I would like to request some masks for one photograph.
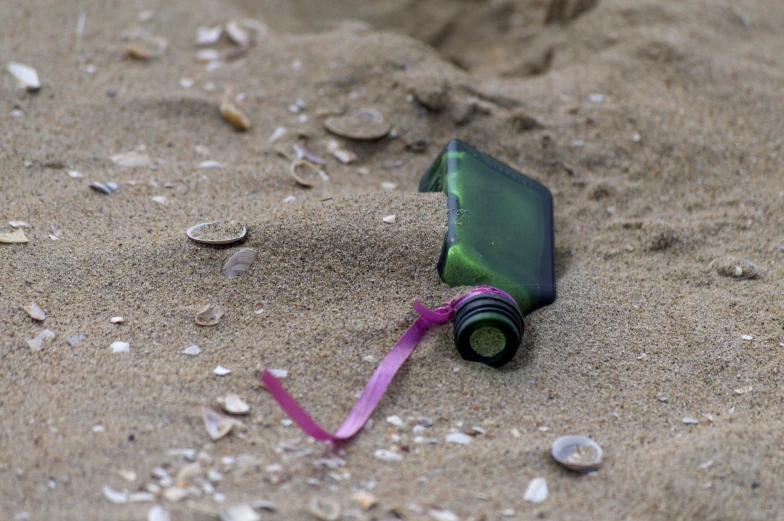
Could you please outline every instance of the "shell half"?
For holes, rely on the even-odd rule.
[[[568,435],[557,438],[552,444],[551,453],[553,457],[559,464],[568,469],[578,472],[588,472],[596,470],[600,467],[603,457],[603,453],[602,449],[596,442],[585,436],[579,435]]]
[[[247,234],[247,228],[234,221],[222,220],[209,222],[199,223],[187,229],[186,234],[193,241],[204,244],[219,245],[225,245],[235,243],[244,239]]]

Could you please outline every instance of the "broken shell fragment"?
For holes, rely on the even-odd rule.
[[[115,489],[108,485],[104,485],[102,492],[105,498],[110,502],[114,504],[123,504],[129,502],[129,494],[127,490],[119,491]]]
[[[300,159],[292,163],[289,170],[292,177],[297,184],[306,188],[313,187],[315,182],[315,178],[319,177],[323,180],[328,179],[326,173],[311,162],[304,159]]]
[[[578,472],[588,472],[593,471],[599,468],[601,464],[603,456],[603,452],[600,446],[596,442],[585,436],[579,435],[560,436],[553,442],[551,450],[552,457],[560,464],[566,468]]]
[[[534,478],[529,483],[524,493],[523,499],[532,503],[540,503],[547,499],[549,493],[547,484],[545,478]]]
[[[120,341],[116,341],[111,344],[110,347],[113,353],[130,353],[130,345],[128,342]]]
[[[321,521],[337,521],[341,515],[341,508],[339,503],[333,499],[324,497],[313,497],[309,505],[309,513]]]
[[[31,350],[34,352],[40,351],[43,347],[44,341],[53,339],[57,336],[53,331],[46,329],[38,334],[34,339],[27,341],[27,343]]]
[[[132,59],[143,60],[147,60],[161,56],[165,51],[168,46],[168,41],[161,37],[154,36],[149,38],[132,43],[126,47],[126,55]]]
[[[231,20],[226,24],[225,31],[229,39],[236,45],[242,47],[247,47],[251,41],[248,33],[236,20]]]
[[[94,182],[89,184],[89,187],[95,190],[104,194],[109,195],[113,193],[119,189],[119,187],[116,183],[112,182]]]
[[[169,509],[167,507],[160,505],[154,505],[149,509],[147,516],[147,521],[171,521],[171,517]]]
[[[42,308],[34,301],[26,306],[21,307],[29,316],[35,320],[40,321],[45,321],[46,315]]]
[[[30,224],[24,221],[9,221],[9,225],[13,228],[31,228]]]
[[[22,87],[29,91],[37,91],[41,86],[37,71],[32,67],[16,62],[10,62],[7,67],[8,72],[16,78],[20,85]]]
[[[324,122],[324,126],[329,132],[345,138],[357,140],[376,140],[384,137],[390,132],[391,126],[383,117],[379,112],[373,109],[361,109],[351,114],[344,116],[334,116],[327,118]]]
[[[227,413],[237,415],[242,415],[247,414],[250,410],[250,406],[238,395],[234,393],[231,393],[223,397],[219,397],[217,400],[223,410]]]
[[[224,276],[235,277],[241,275],[249,269],[254,261],[256,256],[256,250],[251,248],[244,248],[235,253],[227,260],[222,269],[221,272]]]
[[[197,345],[192,345],[187,348],[181,351],[184,354],[192,356],[198,355],[201,351],[200,347]]]
[[[375,495],[365,491],[361,491],[353,495],[353,499],[358,505],[362,510],[366,511],[373,507],[373,506],[377,504],[378,500]]]
[[[134,151],[122,153],[111,156],[112,161],[119,166],[128,167],[151,167],[155,166],[155,162],[148,155],[139,153]]]
[[[248,504],[244,503],[240,504],[229,506],[221,510],[219,514],[220,521],[259,521],[263,518]]]
[[[187,237],[196,242],[204,244],[223,245],[235,243],[244,239],[247,233],[247,228],[235,221],[222,220],[202,223],[194,225],[186,231]]]
[[[330,140],[327,145],[327,149],[330,154],[344,164],[349,164],[357,160],[357,155],[351,151],[341,148],[339,144],[336,140]]]
[[[12,244],[16,244],[29,243],[29,240],[22,229],[17,229],[13,232],[0,233],[0,243]]]
[[[202,412],[202,416],[206,430],[211,439],[218,440],[229,434],[233,428],[235,424],[234,420],[224,416],[210,409],[204,408]]]
[[[220,112],[224,119],[238,130],[243,131],[247,131],[251,126],[251,122],[247,115],[238,108],[231,100],[232,97],[230,89],[226,89],[222,100],[220,104]]]
[[[209,48],[205,49],[201,49],[196,52],[196,61],[203,63],[208,63],[216,61],[220,59],[220,52],[216,49]]]
[[[200,26],[197,27],[196,40],[196,45],[210,45],[216,43],[220,38],[223,29],[219,26],[212,27]]]
[[[195,323],[200,326],[212,326],[217,325],[224,314],[223,308],[210,304],[206,304],[195,316]]]
[[[745,259],[730,256],[726,256],[715,260],[711,262],[718,274],[722,276],[739,280],[753,279],[759,277],[759,269],[755,264]]]

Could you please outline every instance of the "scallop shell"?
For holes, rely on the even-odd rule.
[[[551,453],[554,459],[560,464],[566,468],[578,472],[589,472],[598,469],[601,464],[603,456],[603,452],[600,446],[596,442],[585,436],[579,435],[568,435],[557,438],[552,444]]]
[[[305,177],[297,172],[297,169],[307,167],[313,173],[313,177],[317,176],[323,179],[326,178],[326,174],[314,164],[304,159],[300,159],[292,163],[290,167],[290,174],[298,185],[308,188],[314,186],[314,182],[308,178]]]
[[[221,245],[231,244],[243,240],[246,236],[247,232],[247,228],[234,221],[222,220],[209,222],[199,223],[189,228],[186,232],[188,238],[196,242],[204,244]]]
[[[204,326],[212,326],[217,325],[224,314],[223,309],[217,306],[213,306],[212,304],[206,304],[195,316],[195,321],[197,325]]]
[[[324,126],[329,132],[349,139],[360,140],[376,140],[384,137],[390,132],[391,126],[377,110],[365,108],[345,116],[334,116],[327,118],[324,122]]]
[[[235,277],[241,275],[249,269],[254,261],[256,256],[256,250],[251,248],[244,248],[233,254],[225,263],[221,271],[222,274],[231,277]]]

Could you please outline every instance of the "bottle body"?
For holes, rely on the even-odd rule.
[[[488,155],[459,140],[449,142],[420,182],[419,191],[445,191],[448,201],[448,225],[438,265],[439,274],[442,280],[451,286],[493,286],[503,290],[513,297],[524,315],[555,301],[554,234],[552,196],[547,188]]]

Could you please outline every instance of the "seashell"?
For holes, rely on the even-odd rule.
[[[15,244],[28,243],[29,240],[22,229],[17,229],[13,232],[0,233],[0,243]]]
[[[110,323],[115,324],[119,324],[124,323],[124,317],[120,316],[110,317]]]
[[[37,71],[32,67],[16,62],[10,62],[7,67],[8,72],[16,78],[20,85],[28,91],[37,91],[41,86]]]
[[[235,421],[210,409],[204,408],[202,412],[202,416],[206,431],[212,440],[218,440],[229,434],[235,425]]]
[[[219,397],[217,400],[223,410],[227,413],[237,415],[243,415],[248,413],[251,407],[237,394],[232,393],[223,397]]]
[[[186,231],[186,235],[193,241],[204,244],[223,245],[235,243],[244,239],[247,233],[247,228],[234,221],[224,221],[216,221],[200,223],[191,227]]]
[[[31,350],[34,352],[40,351],[43,347],[44,341],[53,339],[57,336],[53,331],[46,329],[38,334],[34,339],[27,341],[27,343]]]
[[[714,259],[710,265],[715,267],[717,273],[722,276],[740,280],[753,279],[759,277],[759,271],[757,266],[753,263],[745,259],[730,256],[726,256],[718,259]]]
[[[456,514],[449,510],[440,508],[435,508],[428,511],[429,516],[435,521],[459,521],[459,518]]]
[[[175,485],[182,488],[187,488],[193,483],[195,479],[201,475],[202,470],[201,466],[198,462],[194,462],[185,465],[179,470],[175,479]]]
[[[226,25],[225,29],[227,37],[236,45],[242,47],[247,47],[250,42],[250,37],[247,31],[235,20],[231,20]]]
[[[108,485],[104,485],[102,492],[105,498],[110,502],[114,504],[123,504],[129,502],[129,494],[127,490],[118,491]]]
[[[579,435],[569,435],[559,437],[553,442],[551,450],[552,457],[560,464],[566,468],[578,472],[589,472],[598,469],[601,464],[603,456],[603,452],[600,446],[596,442],[585,436]]]
[[[221,272],[224,276],[235,277],[241,275],[249,269],[254,261],[256,256],[256,250],[251,248],[244,248],[235,253],[227,260],[222,269]]]
[[[249,504],[244,503],[240,504],[229,506],[221,510],[219,514],[220,521],[260,521],[262,518]]]
[[[327,151],[334,157],[344,164],[349,164],[357,160],[357,155],[349,150],[342,149],[339,144],[336,140],[330,140],[327,145]]]
[[[224,376],[229,374],[233,371],[221,365],[219,365],[213,369],[213,373],[219,376]]]
[[[376,140],[384,137],[390,132],[391,126],[383,117],[379,112],[373,109],[361,109],[347,116],[334,116],[327,118],[324,122],[324,126],[329,132],[349,139],[360,140]]]
[[[313,163],[320,165],[326,164],[325,160],[308,149],[307,145],[307,141],[303,140],[293,146],[298,159],[305,159]]]
[[[147,60],[161,56],[165,51],[168,46],[168,41],[164,38],[155,36],[143,40],[135,42],[127,46],[125,50],[128,57],[139,60]]]
[[[45,321],[46,315],[42,308],[34,300],[26,306],[21,307],[29,316],[35,320],[40,321]]]
[[[197,27],[196,40],[196,45],[210,45],[218,42],[220,38],[223,29],[219,26],[212,27],[200,26]]]
[[[203,63],[208,63],[216,61],[220,59],[220,53],[217,49],[207,48],[205,49],[201,49],[197,51],[195,56],[197,61]]]
[[[119,187],[116,183],[112,182],[94,182],[89,184],[89,187],[99,192],[109,195],[113,193],[119,189]]]
[[[445,439],[446,442],[459,444],[466,445],[470,444],[471,440],[470,436],[461,432],[455,432],[447,435]]]
[[[120,341],[116,341],[111,344],[110,347],[113,353],[126,353],[130,352],[130,345],[128,342]]]
[[[87,334],[79,334],[68,337],[66,340],[67,344],[72,347],[76,346],[76,345],[87,338]]]
[[[192,345],[182,351],[180,351],[184,354],[192,356],[198,355],[201,351],[201,350],[198,345]]]
[[[224,96],[220,104],[220,112],[224,119],[238,130],[242,131],[246,131],[251,127],[251,123],[247,115],[238,108],[231,100],[231,91],[227,88],[224,93]]]
[[[147,514],[147,521],[171,521],[171,517],[169,509],[167,507],[160,505],[155,505],[150,508]]]
[[[313,497],[309,504],[309,513],[318,519],[324,521],[337,521],[340,517],[342,512],[340,504],[333,499],[324,497]]]
[[[268,143],[273,143],[277,141],[286,135],[287,131],[285,127],[278,126],[270,136],[268,140]]]
[[[302,159],[292,162],[289,170],[296,183],[306,188],[313,187],[314,185],[313,177],[318,176],[323,179],[328,178],[325,172],[309,161]],[[310,169],[310,174],[298,173],[298,169],[302,170],[304,168]]]
[[[135,503],[142,502],[152,502],[156,500],[156,495],[149,492],[144,491],[140,492],[129,493],[129,502]]]
[[[378,499],[372,494],[365,491],[361,491],[353,495],[352,499],[356,502],[361,509],[366,511],[368,510],[378,503]]]
[[[212,160],[208,160],[200,162],[198,166],[201,168],[208,169],[219,169],[223,168],[223,166],[220,162]]]
[[[148,155],[139,153],[134,151],[123,153],[113,155],[110,159],[119,166],[128,167],[151,167],[155,166],[155,162]]]
[[[187,490],[179,487],[172,487],[174,486],[164,489],[162,494],[163,498],[172,503],[177,503],[183,500],[191,493]]]
[[[396,215],[392,214],[394,215],[389,215],[382,218],[384,219],[382,219],[385,223],[392,224],[396,223]]]
[[[212,326],[217,325],[224,314],[224,312],[222,308],[218,306],[214,306],[211,304],[206,304],[195,316],[195,321],[198,326]]]
[[[540,503],[547,499],[549,493],[546,481],[544,478],[534,478],[529,483],[524,493],[523,499],[532,503]]]
[[[31,228],[30,224],[24,221],[9,221],[9,225],[13,228]]]
[[[374,452],[375,458],[388,463],[397,462],[402,461],[403,458],[401,454],[385,449],[379,449]]]

